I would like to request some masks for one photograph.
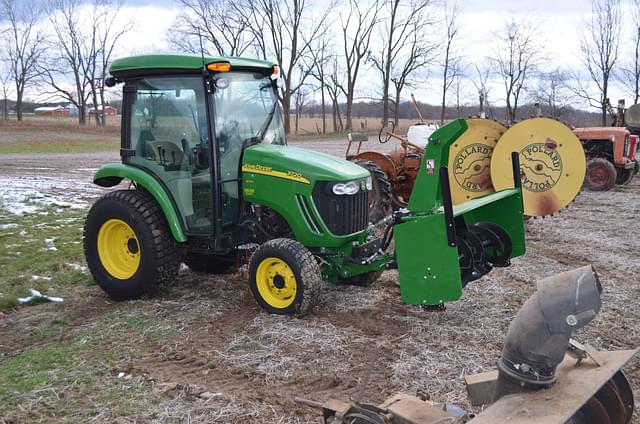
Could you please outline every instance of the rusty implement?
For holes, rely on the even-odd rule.
[[[462,422],[460,417],[446,411],[446,405],[426,401],[414,396],[399,393],[388,399],[379,406],[361,403],[347,402],[331,399],[324,404],[317,402],[299,398],[293,399],[296,403],[317,409],[321,409],[323,414],[323,423],[328,424],[438,424]]]
[[[589,356],[583,359],[567,355],[557,370],[557,382],[548,389],[518,393],[503,397],[491,405],[479,415],[469,422],[473,424],[529,423],[534,424],[582,424],[586,423],[623,424],[630,422],[634,407],[632,393],[626,377],[620,370],[639,350],[639,349],[619,351],[590,351]]]

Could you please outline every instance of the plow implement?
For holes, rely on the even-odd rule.
[[[550,277],[538,282],[538,290],[523,306],[512,322],[506,335],[504,348],[496,371],[465,377],[470,401],[473,405],[486,405],[485,409],[477,416],[453,405],[439,403],[400,393],[377,405],[358,402],[346,402],[332,399],[324,403],[295,399],[297,403],[320,409],[326,424],[434,424],[439,423],[506,424],[514,423],[535,424],[625,424],[630,423],[634,412],[634,397],[628,381],[621,370],[632,357],[637,354],[638,349],[618,351],[599,351],[570,339],[574,331],[588,324],[600,310],[600,296],[602,288],[595,270],[590,265]]]

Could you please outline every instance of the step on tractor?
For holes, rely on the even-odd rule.
[[[323,283],[370,284],[385,269],[398,268],[401,296],[405,303],[438,307],[461,296],[463,287],[496,267],[509,266],[511,258],[525,254],[522,196],[519,171],[513,172],[508,188],[453,206],[447,168],[450,147],[468,131],[468,122],[458,119],[433,133],[420,163],[413,194],[407,207],[374,224],[369,217],[368,199],[373,185],[371,173],[357,164],[326,154],[287,146],[277,94],[279,82],[277,65],[262,60],[179,55],[148,55],[118,59],[111,64],[107,86],[122,85],[123,95],[121,162],[102,166],[93,177],[96,185],[113,188],[126,179],[129,188],[110,191],[92,205],[85,222],[83,238],[87,264],[97,284],[114,299],[134,299],[175,278],[182,262],[194,271],[221,273],[237,265],[247,266],[250,291],[261,308],[270,313],[303,316],[318,302]],[[388,249],[393,238],[395,249]],[[518,160],[514,154],[514,170]]]
[[[586,161],[584,152],[578,139],[567,126],[558,121],[548,118],[533,118],[524,120],[508,128],[496,121],[482,118],[471,118],[466,120],[468,128],[451,146],[448,162],[449,177],[453,204],[457,205],[511,186],[513,165],[511,152],[517,152],[519,159],[525,215],[529,217],[541,217],[554,214],[567,206],[578,194],[584,181]],[[370,204],[373,216],[384,216],[390,212],[406,206],[414,192],[415,181],[432,129],[422,122],[409,128],[407,136],[397,134],[392,121],[383,126],[378,135],[378,142],[384,144],[393,139],[399,140],[400,146],[389,153],[363,148],[363,143],[368,142],[366,134],[349,134],[346,158],[370,170],[374,179],[374,192]]]
[[[640,123],[640,106],[634,105],[624,111],[624,101],[620,101],[613,127],[597,127],[575,128],[574,132],[583,145],[588,160],[585,182],[585,187],[592,191],[608,191],[616,185],[628,185],[640,169],[640,165],[635,156],[639,145]]]

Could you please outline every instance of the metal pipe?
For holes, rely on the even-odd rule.
[[[563,359],[569,344],[569,339],[574,331],[586,325],[597,315],[601,306],[600,295],[602,288],[595,269],[590,265],[574,270],[558,274],[538,282],[538,291],[527,300],[512,322],[507,333],[502,355],[498,364],[499,374],[494,395],[494,401],[505,395],[530,390],[535,390],[548,387],[555,382],[555,368]]]

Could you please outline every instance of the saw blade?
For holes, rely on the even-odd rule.
[[[571,129],[559,121],[548,118],[532,118],[519,122],[508,129],[500,139],[494,149],[491,164],[491,178],[496,191],[513,187],[513,177],[511,159],[511,152],[518,152],[520,164],[524,206],[524,213],[528,216],[544,216],[552,214],[567,206],[578,194],[583,184],[586,170],[586,159],[582,145]]]
[[[453,204],[458,204],[479,196],[491,193],[495,191],[492,185],[490,167],[492,154],[497,142],[506,131],[506,127],[496,121],[478,118],[466,119],[468,128],[455,142],[449,149],[449,173],[451,192]]]

